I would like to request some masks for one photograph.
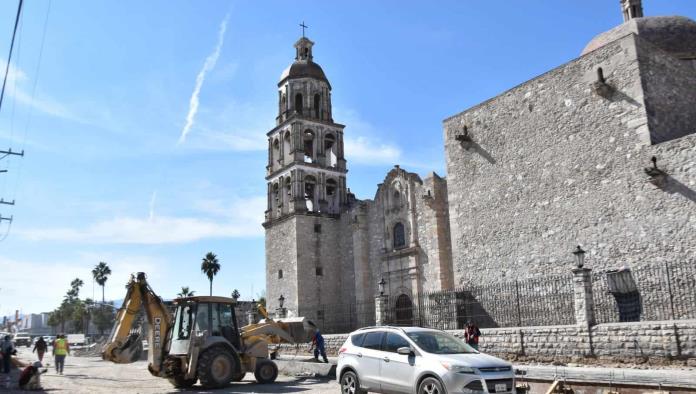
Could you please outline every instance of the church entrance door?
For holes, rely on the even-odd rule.
[[[411,300],[409,296],[405,294],[401,294],[397,299],[395,307],[395,324],[397,325],[408,326],[413,325],[413,305]]]

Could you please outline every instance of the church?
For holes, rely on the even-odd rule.
[[[279,77],[277,125],[268,132],[267,207],[265,213],[266,293],[270,312],[282,306],[292,314],[310,317],[327,330],[337,332],[375,323],[375,296],[389,295],[389,308],[406,309],[422,294],[481,284],[569,272],[574,247],[580,245],[587,250],[588,263],[596,270],[690,260],[696,252],[696,21],[680,16],[644,17],[641,0],[620,0],[624,23],[590,40],[578,58],[443,121],[447,177],[432,172],[423,178],[395,164],[378,186],[373,199],[357,200],[347,187],[348,161],[344,153],[344,125],[336,122],[332,116],[331,85],[322,68],[314,61],[313,42],[304,36],[295,43],[295,60]],[[645,288],[644,299],[649,300],[652,289]]]

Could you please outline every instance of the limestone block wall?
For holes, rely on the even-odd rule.
[[[602,324],[591,327],[591,340],[587,328],[575,325],[494,329],[483,329],[479,347],[482,352],[495,355],[510,360],[574,362],[588,362],[597,359],[601,362],[650,363],[662,363],[674,361],[696,365],[696,320]],[[335,356],[349,334],[324,335],[328,354]],[[453,335],[463,338],[464,334],[463,330],[450,330]],[[291,352],[294,346],[286,346],[282,352]]]
[[[455,286],[499,282],[505,278],[542,276],[565,273],[572,263],[571,251],[580,243],[587,252],[585,264],[596,270],[687,259],[696,254],[696,140],[693,134],[650,146],[649,112],[645,108],[645,96],[656,102],[671,94],[679,94],[678,81],[667,78],[662,80],[663,88],[646,93],[643,72],[658,73],[659,67],[650,66],[642,71],[638,55],[651,50],[647,45],[637,44],[638,37],[629,35],[549,72],[444,121],[450,222],[452,237]],[[653,155],[657,156],[659,166],[669,173],[671,182],[661,189],[650,183],[644,171]],[[602,67],[607,81],[615,90],[608,100],[593,92],[597,67]],[[465,124],[473,141],[465,147],[455,136],[462,134]]]
[[[270,227],[266,228],[265,241],[266,267],[266,294],[268,311],[274,312],[278,306],[278,299],[282,294],[286,300],[284,307],[293,311],[297,311],[297,275],[297,245],[295,241],[297,227],[294,216],[282,221],[274,222]],[[283,278],[278,278],[278,270],[283,270]]]

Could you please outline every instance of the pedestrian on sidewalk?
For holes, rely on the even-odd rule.
[[[324,361],[324,363],[328,363],[328,359],[326,355],[324,339],[320,332],[318,328],[314,327],[314,333],[312,339],[312,344],[310,349],[314,348],[314,357],[315,361],[319,361],[319,355],[321,355]]]
[[[43,337],[44,336],[40,336],[38,340],[37,340],[33,349],[32,352],[37,352],[39,362],[43,362],[43,357],[48,347],[47,343],[46,342]]]
[[[467,344],[476,350],[478,350],[479,340],[481,333],[477,325],[469,320],[465,329],[465,337]]]
[[[13,344],[9,335],[5,335],[4,339],[0,344],[0,352],[2,355],[2,372],[9,374],[10,372],[12,355],[16,355],[16,350]]]
[[[55,364],[56,372],[61,375],[63,374],[64,364],[66,356],[70,353],[69,349],[69,345],[66,339],[64,334],[59,334],[53,345],[53,354],[55,357]]]

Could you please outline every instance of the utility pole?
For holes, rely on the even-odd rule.
[[[17,156],[24,157],[24,149],[20,152],[15,152],[10,148],[7,150],[0,150],[0,160],[1,160],[9,156]],[[13,220],[13,216],[5,217],[0,212],[0,225],[4,220],[11,224]],[[4,200],[4,198],[0,198],[0,205],[6,205],[15,206],[15,200],[9,201]],[[0,170],[0,173],[7,173],[7,170]]]

